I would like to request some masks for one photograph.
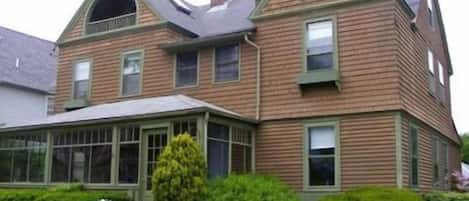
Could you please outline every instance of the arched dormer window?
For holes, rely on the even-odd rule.
[[[100,32],[104,32],[129,26],[136,25],[136,17],[137,9],[136,5],[135,0],[96,0],[92,6],[89,11],[87,24],[86,29],[86,34],[91,34]]]

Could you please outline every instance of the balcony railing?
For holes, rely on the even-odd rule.
[[[129,14],[111,18],[92,22],[88,22],[86,30],[86,34],[90,34],[109,31],[112,30],[134,25],[136,24],[136,13],[131,13],[133,14]]]

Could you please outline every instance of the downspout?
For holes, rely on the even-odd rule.
[[[261,96],[261,79],[260,81],[261,75],[261,50],[260,46],[255,43],[249,39],[249,35],[253,34],[251,33],[247,33],[249,34],[244,35],[244,38],[245,42],[254,47],[257,51],[256,78],[256,120],[260,121],[261,110],[260,112]]]

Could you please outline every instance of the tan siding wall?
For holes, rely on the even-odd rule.
[[[323,4],[337,2],[337,0],[268,0],[268,2],[262,10],[262,14],[269,14],[286,10],[299,8],[316,4]]]
[[[374,114],[340,116],[341,140],[341,169],[342,186],[344,190],[353,188],[358,186],[375,185],[392,186],[396,186],[395,161],[395,146],[394,118],[393,113],[378,113]],[[283,120],[262,123],[258,130],[256,141],[256,172],[261,173],[270,174],[278,176],[298,191],[302,190],[303,184],[303,165],[302,142],[304,131],[304,125],[302,120]]]
[[[200,53],[200,81],[198,87],[186,89],[174,89],[173,74],[173,67],[174,57],[159,48],[159,44],[176,40],[182,37],[167,29],[162,29],[129,35],[83,44],[76,46],[62,48],[60,54],[57,84],[58,82],[56,111],[63,111],[64,102],[70,100],[73,61],[85,58],[93,59],[94,64],[92,74],[91,105],[127,100],[119,97],[120,72],[121,62],[120,58],[123,51],[141,49],[145,50],[145,57],[143,71],[143,95],[134,98],[154,97],[175,94],[186,94],[205,101],[220,105],[251,117],[255,117],[255,78],[256,56],[255,49],[245,44],[241,45],[241,81],[237,82],[221,84],[212,84],[213,72],[212,49],[203,49]]]
[[[394,27],[393,6],[392,2],[379,2],[371,4],[339,10],[322,15],[318,12],[319,17],[324,16],[338,16],[338,30],[340,58],[340,69],[343,90],[339,93],[333,88],[307,88],[302,91],[296,84],[296,78],[302,71],[302,26],[304,21],[313,18],[306,16],[296,16],[258,23],[256,42],[263,48],[262,69],[262,113],[263,119],[275,119],[289,117],[325,115],[398,109],[399,105],[398,82],[398,72],[396,66],[396,41]]]
[[[144,0],[136,0],[138,8],[138,24],[142,25],[149,24],[153,24],[158,22],[161,20],[156,16],[155,16],[148,6],[142,1]],[[85,5],[85,9],[86,8],[83,12],[79,14],[79,18],[76,23],[70,30],[66,35],[65,40],[70,40],[81,37],[83,36],[85,31],[84,28],[86,21],[86,16],[90,7],[90,5]]]
[[[446,100],[446,106],[441,105],[439,100],[431,95],[428,80],[427,51],[427,47],[431,47],[435,50],[435,55],[438,57],[443,55],[440,35],[436,31],[431,33],[431,37],[426,37],[428,27],[419,24],[418,32],[413,32],[410,27],[411,20],[401,9],[397,9],[397,28],[399,35],[399,53],[398,62],[401,79],[400,85],[401,97],[404,109],[413,115],[434,127],[440,132],[451,138],[452,140],[457,141],[457,135],[453,126],[449,103],[450,99]],[[426,2],[420,11],[421,15],[418,19],[426,21],[427,17],[422,15],[426,13]],[[437,73],[436,78],[437,85],[439,83]],[[448,78],[446,74],[446,83],[448,83]],[[446,59],[441,60],[444,63]]]

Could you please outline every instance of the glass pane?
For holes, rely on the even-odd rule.
[[[68,182],[70,156],[70,148],[55,148],[53,151],[52,173],[52,182]]]
[[[89,86],[89,82],[88,80],[85,80],[81,81],[75,81],[74,88],[74,98],[77,99],[86,99],[88,96]]]
[[[78,81],[89,80],[90,72],[90,66],[91,66],[90,62],[86,61],[82,62],[80,62],[75,64],[74,69],[74,81]]]
[[[331,158],[310,158],[309,161],[309,185],[314,186],[330,186],[335,185],[335,160],[332,156]]]
[[[246,146],[234,144],[232,144],[232,150],[231,167],[231,171],[238,174],[242,174],[249,173],[251,170],[251,148]]]
[[[235,62],[237,63],[239,59],[239,45],[230,45],[228,46],[227,46],[216,48],[216,61],[217,65],[219,64],[223,64]]]
[[[13,151],[14,156],[13,169],[13,181],[16,182],[26,182],[27,180],[27,173],[28,155],[28,151],[26,150],[16,150],[18,151]]]
[[[133,74],[131,75],[124,75],[123,82],[122,94],[125,95],[134,95],[139,93],[140,85],[140,74]]]
[[[110,183],[111,166],[112,150],[112,146],[110,145],[107,145],[103,146],[93,146],[92,149],[92,157],[90,173],[91,174],[90,183]]]
[[[310,154],[315,155],[329,155],[334,154],[335,150],[335,130],[333,126],[328,126],[326,127],[315,127],[309,128],[309,146]]]
[[[229,127],[227,126],[222,125],[214,123],[209,123],[208,126],[208,137],[210,138],[214,138],[224,140],[229,140]]]
[[[312,55],[308,55],[307,58],[307,70],[310,71],[315,70],[328,69],[333,68],[333,54],[331,53],[323,53],[325,54]]]
[[[216,49],[216,57],[215,80],[217,81],[227,81],[238,80],[239,78],[239,46],[237,45],[231,45],[229,46],[221,47]]]
[[[7,150],[4,150],[0,151],[0,182],[10,182],[11,167],[12,163],[12,151]]]
[[[434,62],[433,58],[434,60],[433,51],[432,53],[429,49],[428,52],[428,66],[429,70],[432,75],[434,74]]]
[[[89,171],[88,173],[90,158],[90,148],[88,147],[82,147],[78,148],[72,148],[72,164],[71,171],[72,175],[71,182],[85,183],[88,182],[88,177]]]
[[[221,177],[226,176],[228,175],[229,149],[229,143],[227,142],[220,142],[212,140],[208,140],[208,172],[209,178]]]
[[[439,80],[441,85],[445,85],[445,74],[443,66],[439,61],[438,65],[439,63]]]
[[[138,178],[139,150],[139,144],[122,144],[121,146],[120,144],[119,171],[119,183],[124,184],[134,184],[138,182]]]
[[[141,53],[132,53],[134,54],[129,54],[125,56],[124,63],[124,70],[123,75],[138,74],[140,73],[141,69],[140,70],[141,60]]]
[[[237,63],[229,63],[227,64],[220,64],[217,66],[216,73],[215,77],[216,81],[227,81],[238,80],[239,78],[239,67]]]
[[[411,167],[411,184],[414,185],[418,185],[418,176],[419,178],[418,169],[418,159],[414,157],[414,158],[411,159],[412,166]]]
[[[42,182],[44,181],[45,161],[46,153],[46,149],[41,148],[39,149],[34,149],[30,150],[30,166],[29,171],[30,169],[29,180],[31,182]]]
[[[190,85],[195,85],[197,82],[197,74],[198,56],[198,52],[189,52],[185,53],[181,53],[177,54],[176,67],[176,86],[178,87]]]

